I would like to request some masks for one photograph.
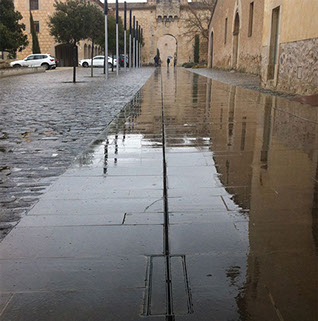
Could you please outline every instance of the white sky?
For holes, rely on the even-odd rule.
[[[146,0],[126,0],[127,3],[134,2],[144,2],[144,3],[148,1]],[[108,0],[108,3],[114,3],[117,1],[115,0]],[[125,0],[118,0],[119,3],[124,3]],[[99,0],[103,3],[104,3],[104,0]]]

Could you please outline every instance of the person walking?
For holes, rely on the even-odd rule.
[[[156,68],[158,65],[158,59],[159,61],[157,54],[154,58],[155,66]]]
[[[167,66],[169,69],[170,60],[169,56],[167,59]]]

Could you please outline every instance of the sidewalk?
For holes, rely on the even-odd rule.
[[[226,84],[236,86],[247,89],[252,90],[258,91],[262,93],[277,96],[283,97],[288,99],[292,99],[298,96],[296,95],[290,94],[263,88],[260,85],[260,77],[249,73],[245,73],[233,71],[226,71],[217,69],[205,68],[200,68],[196,69],[188,68],[187,70],[214,80],[219,81]]]
[[[189,321],[257,320],[264,321],[282,318],[289,321],[312,321],[316,308],[316,259],[312,215],[317,207],[313,200],[317,195],[318,174],[317,157],[318,118],[317,109],[265,96],[216,82],[182,69],[162,68],[156,71],[141,90],[104,132],[48,190],[39,201],[0,244],[1,284],[0,319],[4,321],[134,321],[142,320]],[[287,112],[275,108],[282,103],[291,108]]]

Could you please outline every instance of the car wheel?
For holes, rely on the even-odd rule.
[[[81,65],[85,68],[89,67],[88,66],[88,63],[86,62],[85,62]]]
[[[17,64],[13,65],[13,68],[20,68],[22,66],[20,64]]]
[[[41,66],[45,68],[45,70],[48,70],[49,68],[49,64],[45,63],[44,62]]]

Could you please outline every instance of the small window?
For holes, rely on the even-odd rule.
[[[40,32],[39,27],[39,21],[34,21],[34,29],[36,33],[39,33]]]
[[[39,8],[39,0],[30,0],[30,10],[38,10]]]
[[[225,18],[225,24],[224,39],[224,44],[226,44],[227,40],[227,30],[228,18]]]
[[[251,37],[253,32],[253,22],[254,6],[254,2],[252,2],[250,3],[249,16],[249,22],[248,37]]]

